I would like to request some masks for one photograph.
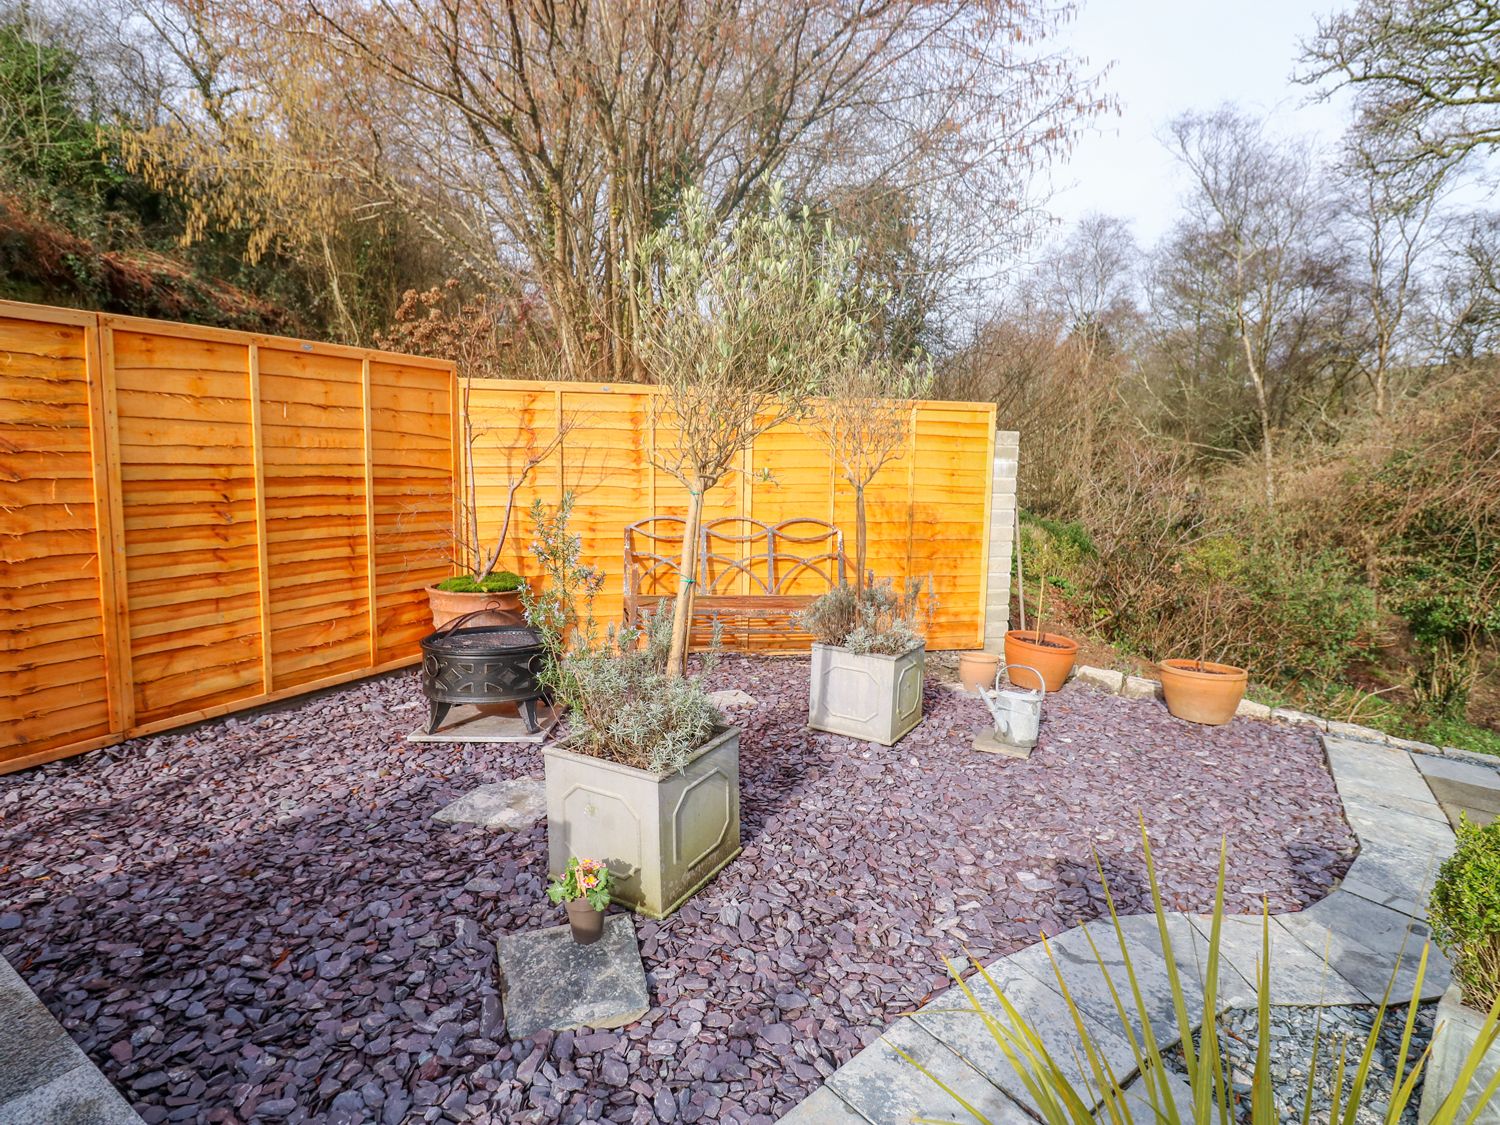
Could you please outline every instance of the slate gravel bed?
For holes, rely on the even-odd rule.
[[[1311,1121],[1328,1120],[1340,1057],[1346,1061],[1341,1104],[1347,1111],[1350,1088],[1376,1014],[1374,1006],[1335,1006],[1326,1008],[1272,1007],[1270,1025],[1272,1090],[1280,1118],[1287,1122],[1300,1122],[1307,1095],[1309,1069],[1316,1054]],[[1388,1007],[1372,1058],[1364,1096],[1353,1118],[1358,1125],[1383,1125],[1394,1085],[1409,1004]],[[1240,1097],[1236,1104],[1238,1120],[1248,1123],[1251,1119],[1249,1100],[1258,1033],[1258,1013],[1251,1009],[1225,1012],[1219,1020],[1221,1044],[1232,1067],[1231,1078]],[[1431,1042],[1437,1008],[1436,1001],[1419,1005],[1403,1074],[1404,1079]],[[1416,1125],[1423,1086],[1420,1077],[1400,1118],[1402,1125]]]
[[[1124,912],[1146,908],[1137,814],[1147,819],[1171,908],[1209,908],[1222,836],[1228,838],[1230,910],[1293,909],[1324,896],[1356,847],[1315,741],[1304,729],[1247,722],[1211,730],[1173,721],[1157,701],[1127,701],[1075,685],[1048,699],[1041,744],[1028,762],[976,754],[968,742],[988,716],[978,701],[929,685],[926,721],[894,749],[805,731],[807,662],[725,658],[710,679],[751,693],[759,705],[731,716],[742,725],[743,856],[671,920],[636,922],[656,1007],[630,1029],[507,1038],[495,978],[494,935],[564,921],[545,899],[545,824],[520,832],[436,823],[431,814],[475,785],[541,772],[536,748],[405,743],[425,711],[413,674],[395,674],[245,717],[226,719],[0,779],[0,949],[147,1121],[771,1122],[944,982],[943,955],[995,958],[1102,911],[1093,848]]]

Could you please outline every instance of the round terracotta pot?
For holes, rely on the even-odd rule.
[[[972,692],[977,688],[993,689],[1000,661],[1000,655],[983,651],[963,652],[959,658],[958,670],[959,678],[966,691]]]
[[[1205,725],[1224,725],[1233,718],[1246,689],[1248,677],[1246,669],[1212,662],[1169,658],[1158,665],[1166,704],[1171,714],[1178,718]]]
[[[574,942],[581,945],[591,944],[599,940],[602,936],[605,915],[603,911],[597,910],[585,899],[567,901],[565,905]]]
[[[434,585],[426,587],[434,628],[440,628],[464,614],[479,611],[488,611],[466,621],[462,627],[478,627],[492,625],[511,625],[524,624],[519,591],[499,593],[484,593],[443,591]]]
[[[1049,694],[1061,690],[1075,663],[1078,647],[1076,642],[1062,635],[1044,632],[1040,636],[1034,631],[1013,630],[1006,633],[1004,640],[1004,657],[1007,665],[1025,665],[1040,672],[1045,689]],[[1025,690],[1038,688],[1037,677],[1026,668],[1010,667],[1007,672],[1010,683]]]

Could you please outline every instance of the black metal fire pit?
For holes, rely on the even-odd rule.
[[[535,703],[546,696],[537,679],[543,665],[543,649],[539,635],[530,628],[514,626],[455,627],[472,615],[464,615],[423,639],[422,688],[431,705],[427,733],[434,734],[453,704],[481,705],[508,702],[518,702],[528,734],[539,732]]]

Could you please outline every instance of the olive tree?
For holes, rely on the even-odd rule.
[[[645,241],[632,266],[643,314],[634,349],[659,392],[651,396],[652,458],[656,465],[680,482],[688,493],[669,665],[674,676],[684,672],[698,559],[696,549],[706,494],[740,465],[742,455],[760,433],[804,413],[839,357],[858,341],[859,323],[845,312],[856,245],[788,208],[781,185],[773,185],[762,205],[745,211],[730,225],[721,224],[703,191],[689,188],[681,206],[660,231]]]

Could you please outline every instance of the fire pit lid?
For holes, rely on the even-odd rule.
[[[423,639],[422,648],[450,654],[491,655],[513,650],[537,648],[541,646],[541,638],[535,630],[521,626],[503,626],[499,627],[476,627],[436,632]]]

